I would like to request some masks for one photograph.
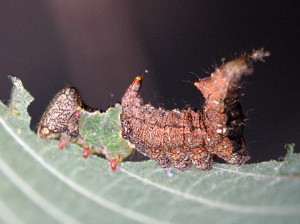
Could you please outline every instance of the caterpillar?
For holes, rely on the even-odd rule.
[[[120,104],[116,104],[115,107],[111,107],[105,112],[95,111],[91,113],[91,109],[84,105],[75,87],[65,87],[56,94],[47,107],[38,125],[37,135],[46,140],[55,139],[59,139],[58,146],[62,150],[69,142],[74,143],[82,147],[83,151],[83,157],[86,158],[92,153],[105,155],[108,160],[109,160],[111,169],[115,171],[119,162],[120,162],[131,154],[133,149],[129,142],[121,137],[121,126],[120,115],[122,111]]]
[[[241,80],[244,74],[250,74],[253,72],[252,63],[258,61],[263,61],[263,58],[271,54],[268,52],[260,49],[222,65],[213,72],[210,77],[200,79],[193,84],[203,95],[205,100],[204,107],[200,110],[196,110],[189,108],[186,110],[165,110],[161,108],[157,109],[148,104],[144,105],[139,93],[143,76],[141,75],[137,76],[126,91],[121,100],[122,109],[123,111],[121,115],[122,136],[133,144],[138,151],[156,161],[158,165],[164,168],[176,168],[182,171],[194,167],[203,170],[208,170],[212,168],[212,162],[216,156],[224,160],[230,164],[241,166],[250,158],[246,149],[243,133],[244,117],[241,106],[238,99],[238,90],[240,86]]]
[[[211,169],[213,160],[217,156],[231,164],[241,166],[250,158],[247,153],[243,134],[244,116],[238,98],[238,92],[242,76],[253,72],[252,63],[258,61],[263,61],[263,58],[269,56],[269,52],[260,49],[222,65],[213,72],[210,77],[200,79],[193,84],[204,96],[205,102],[201,111],[190,108],[183,110],[176,109],[168,111],[161,108],[157,109],[148,104],[144,105],[139,93],[143,76],[139,75],[133,81],[121,99],[121,103],[110,108],[104,113],[94,111],[83,104],[77,90],[73,87],[67,87],[58,92],[48,105],[38,125],[38,136],[47,140],[54,139],[59,139],[58,147],[62,149],[70,142],[80,145],[83,149],[83,157],[87,158],[90,153],[104,154],[109,161],[112,170],[116,170],[118,163],[130,155],[134,148],[143,154],[156,161],[158,165],[164,168],[176,168],[182,171],[194,167],[203,170]]]

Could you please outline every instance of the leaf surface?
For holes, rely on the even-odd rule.
[[[153,161],[135,162],[127,162],[121,163],[117,171],[111,171],[106,160],[93,156],[88,159],[81,158],[81,149],[75,145],[68,145],[65,150],[60,151],[57,147],[57,141],[46,142],[38,137],[29,128],[30,117],[27,112],[27,107],[33,98],[24,88],[20,81],[12,76],[13,86],[11,101],[8,107],[0,101],[0,223],[175,223],[286,223],[299,223],[300,217],[300,154],[294,153],[292,144],[287,146],[288,151],[283,162],[273,161],[245,165],[239,168],[224,164],[214,164],[214,169],[210,171],[189,170],[184,172],[173,171],[173,177],[168,177],[165,170],[157,167]]]

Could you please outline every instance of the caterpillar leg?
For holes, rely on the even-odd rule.
[[[61,150],[63,150],[66,146],[71,140],[69,136],[65,133],[62,133],[58,143],[58,148]]]
[[[159,166],[163,168],[167,168],[171,167],[171,163],[169,158],[167,157],[166,150],[163,148],[151,148],[151,149],[146,155],[155,160]]]
[[[119,163],[120,162],[122,162],[122,158],[119,153],[110,153],[106,151],[108,150],[104,149],[102,152],[103,155],[105,155],[107,160],[109,161],[111,170],[114,171],[116,170]]]
[[[181,148],[178,148],[169,150],[168,149],[167,156],[169,158],[170,162],[172,165],[172,167],[174,167],[182,171],[186,170],[192,167],[192,162],[188,154],[187,154],[185,149]]]
[[[183,171],[191,167],[192,165],[191,161],[189,157],[184,151],[185,150],[181,148],[175,149],[153,148],[152,148],[147,150],[148,152],[148,156],[156,161],[159,166],[163,168],[167,168],[169,170],[172,168],[176,168],[182,171]]]
[[[239,167],[244,164],[244,163],[250,159],[246,150],[246,148],[243,139],[241,139],[241,143],[239,145],[238,143],[234,144],[228,138],[224,138],[223,142],[222,142],[215,147],[214,151],[215,151],[217,156],[230,164],[235,165],[238,167]]]
[[[88,158],[88,156],[92,153],[93,149],[93,147],[91,146],[89,147],[83,147],[82,156],[84,158]]]
[[[223,159],[230,164],[235,165],[238,167],[242,166],[244,163],[250,159],[250,156],[248,156],[245,150],[240,150],[242,151],[239,151],[230,155],[222,154],[220,154],[217,156]]]
[[[112,158],[108,161],[110,162],[110,167],[112,171],[115,171],[118,165],[118,160],[116,158]]]
[[[204,170],[210,170],[212,167],[213,158],[214,156],[208,152],[205,148],[194,148],[196,149],[192,149],[189,153],[189,157],[191,158],[193,166],[199,169]]]

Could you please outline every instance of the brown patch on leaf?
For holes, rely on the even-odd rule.
[[[200,79],[193,84],[202,92],[205,99],[205,103],[202,110],[196,111],[190,108],[186,110],[171,110],[157,109],[149,105],[144,105],[142,99],[139,95],[139,92],[143,76],[137,76],[127,90],[122,99],[122,112],[121,116],[122,126],[122,136],[134,144],[137,150],[153,159],[157,161],[158,165],[165,168],[174,167],[180,170],[184,170],[194,167],[204,170],[211,169],[213,159],[216,155],[231,164],[239,166],[245,163],[249,158],[245,145],[243,135],[243,128],[244,116],[238,98],[238,90],[240,86],[242,75],[253,73],[252,63],[256,61],[263,61],[264,57],[269,56],[269,52],[266,52],[263,49],[255,51],[251,55],[246,55],[222,65],[213,72],[210,77]]]

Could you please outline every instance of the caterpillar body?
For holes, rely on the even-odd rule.
[[[202,110],[196,110],[189,108],[186,110],[171,110],[157,109],[148,104],[144,105],[139,93],[143,76],[137,76],[127,90],[122,98],[121,103],[123,111],[121,115],[123,137],[131,142],[137,150],[149,157],[157,161],[158,165],[165,168],[176,168],[180,170],[184,170],[194,167],[204,170],[211,169],[213,160],[217,156],[229,163],[237,166],[241,166],[250,158],[247,153],[243,134],[244,116],[238,98],[238,92],[243,74],[252,74],[252,62],[261,61],[270,54],[262,49],[255,51],[249,55],[245,55],[241,57],[222,65],[211,74],[211,77],[199,79],[194,85],[203,95],[205,99],[205,103]]]
[[[214,158],[218,157],[233,165],[241,166],[250,158],[246,149],[243,133],[244,117],[238,98],[238,93],[243,75],[253,73],[252,62],[263,61],[270,53],[261,49],[222,65],[213,72],[210,77],[200,79],[193,85],[204,95],[205,103],[201,110],[195,110],[191,108],[184,110],[175,109],[171,110],[157,109],[148,104],[144,105],[139,93],[143,76],[139,75],[133,81],[121,99],[121,103],[110,108],[104,113],[97,111],[93,112],[83,104],[77,90],[73,87],[66,87],[56,94],[49,104],[38,125],[38,136],[47,140],[52,139],[59,139],[58,147],[62,149],[70,142],[80,145],[83,149],[83,157],[87,158],[90,153],[104,154],[109,161],[112,170],[116,170],[118,163],[130,155],[134,148],[143,154],[156,161],[158,165],[164,168],[176,168],[182,171],[194,167],[203,170],[211,169]]]

